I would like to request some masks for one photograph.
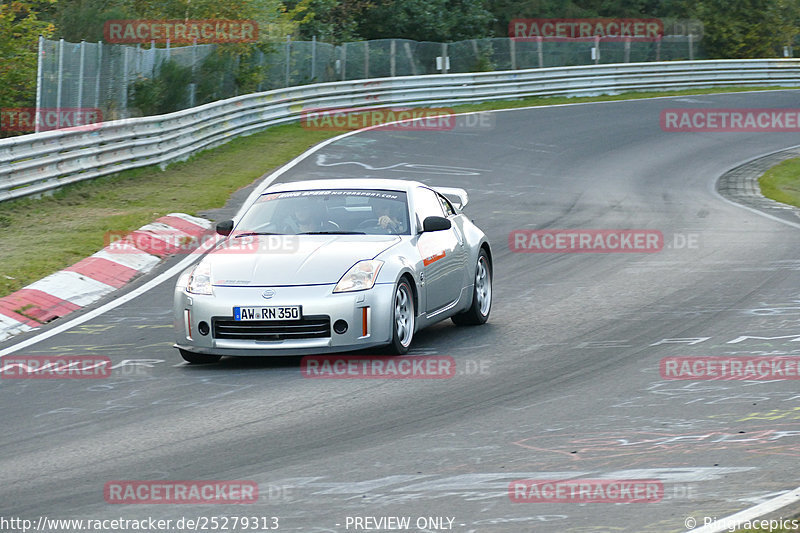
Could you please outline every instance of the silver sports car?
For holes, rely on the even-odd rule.
[[[456,324],[483,324],[490,314],[492,294],[492,253],[485,234],[460,212],[468,202],[467,193],[463,189],[430,187],[415,181],[364,179],[338,179],[287,183],[270,186],[252,200],[236,219],[217,224],[216,233],[226,237],[201,261],[181,274],[174,292],[174,321],[178,350],[189,363],[217,362],[221,356],[299,355],[347,351],[386,345],[392,353],[406,354],[417,330],[450,317]]]

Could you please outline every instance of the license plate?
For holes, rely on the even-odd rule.
[[[234,320],[239,321],[264,320],[300,320],[302,315],[300,306],[251,306],[247,307],[233,307]]]

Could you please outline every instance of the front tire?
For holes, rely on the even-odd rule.
[[[393,334],[389,349],[393,354],[402,355],[407,353],[414,336],[415,318],[415,308],[412,290],[410,284],[406,278],[402,278],[398,283],[396,287],[393,300],[392,315],[392,328]]]
[[[452,321],[458,325],[479,325],[485,323],[488,319],[491,308],[492,298],[492,270],[488,255],[484,249],[481,249],[478,256],[473,293],[472,304],[468,310],[462,313],[453,316]]]
[[[222,357],[218,355],[214,355],[200,354],[188,351],[183,349],[178,349],[181,355],[185,361],[191,364],[207,364],[214,363],[218,362]]]

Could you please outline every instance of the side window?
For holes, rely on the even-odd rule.
[[[437,194],[433,191],[429,189],[420,187],[416,190],[414,199],[415,207],[415,212],[418,222],[420,227],[423,220],[430,216],[444,216],[442,205]]]
[[[437,195],[440,201],[446,217],[451,217],[449,216],[455,215],[455,211],[452,205],[447,198],[441,195]]]

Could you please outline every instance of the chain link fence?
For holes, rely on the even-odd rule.
[[[315,41],[290,41],[272,44],[268,49],[252,48],[250,53],[235,55],[225,51],[224,45],[208,44],[161,48],[85,42],[77,43],[41,39],[37,97],[37,109],[99,109],[104,120],[163,113],[136,103],[153,87],[146,85],[162,75],[165,63],[173,65],[178,93],[169,110],[176,110],[247,93],[321,82],[415,75],[506,70],[598,64],[700,59],[704,58],[700,40],[690,36],[667,36],[656,42],[578,41],[532,41],[503,38],[489,38],[446,43],[423,42],[401,39],[387,39],[345,43],[337,46]]]

